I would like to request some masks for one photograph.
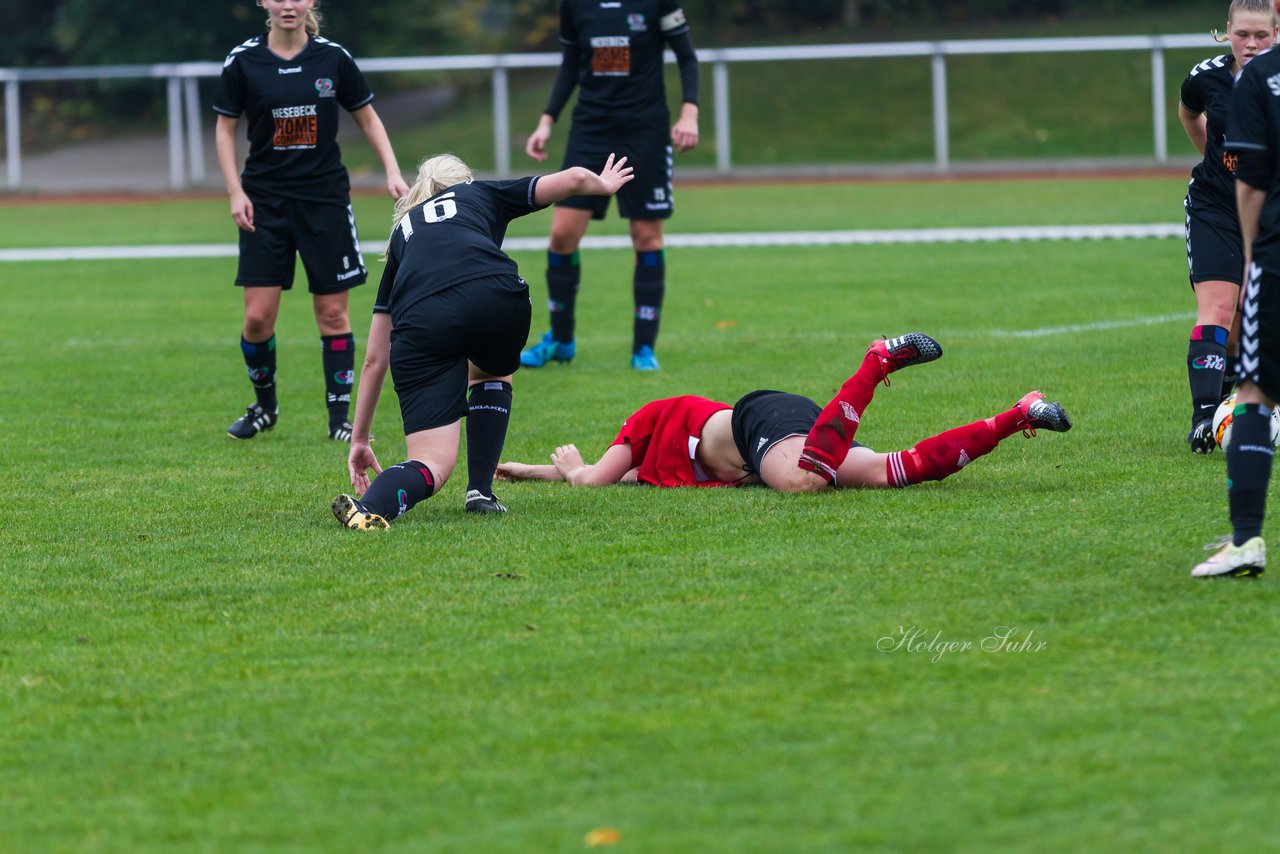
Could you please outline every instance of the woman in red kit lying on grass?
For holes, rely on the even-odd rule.
[[[808,398],[780,391],[760,390],[745,395],[733,406],[693,395],[652,401],[626,420],[610,447],[596,464],[587,464],[574,444],[561,446],[551,455],[552,465],[533,465],[511,462],[499,464],[496,477],[503,480],[562,480],[576,486],[599,486],[622,482],[638,482],[660,487],[765,485],[783,492],[814,492],[828,487],[898,488],[925,481],[944,479],[979,457],[991,452],[1001,440],[1020,432],[1033,437],[1038,429],[1065,433],[1072,425],[1061,404],[1047,402],[1039,391],[1028,392],[1013,407],[990,418],[955,428],[923,441],[905,451],[878,454],[853,439],[877,385],[898,369],[939,359],[943,349],[932,337],[919,332],[871,342],[858,368],[824,409]]]

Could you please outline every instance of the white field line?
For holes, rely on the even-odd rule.
[[[668,247],[734,247],[972,243],[1059,240],[1091,240],[1184,237],[1184,224],[1155,224],[908,229],[686,234],[670,234],[664,239]],[[175,244],[95,247],[65,247],[0,249],[0,262],[33,262],[218,258],[235,257],[239,249],[233,244]],[[585,249],[622,249],[631,247],[629,236],[588,236],[581,245]],[[526,237],[508,239],[503,246],[510,251],[533,251],[546,249],[546,237]],[[361,252],[375,257],[382,252],[383,241],[361,241]]]

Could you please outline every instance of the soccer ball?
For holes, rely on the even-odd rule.
[[[1233,412],[1236,405],[1236,393],[1232,394],[1224,399],[1215,412],[1212,424],[1213,434],[1218,447],[1225,449],[1230,441]],[[1280,406],[1272,410],[1271,425],[1271,443],[1273,447],[1280,441]]]

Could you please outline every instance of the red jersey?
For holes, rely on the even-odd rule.
[[[686,395],[649,402],[626,420],[612,444],[630,443],[633,467],[639,467],[638,482],[663,487],[700,486],[723,486],[732,484],[708,479],[695,462],[696,447],[705,424],[714,413],[733,408],[729,405],[702,397]]]

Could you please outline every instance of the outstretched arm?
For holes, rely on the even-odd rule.
[[[564,480],[575,486],[603,486],[621,482],[632,468],[632,456],[629,444],[611,445],[595,465],[586,464],[576,446],[572,444],[558,447],[551,457],[554,466]]]
[[[626,165],[627,157],[617,158],[612,153],[598,175],[583,167],[574,167],[538,178],[534,194],[536,203],[540,206],[547,206],[573,195],[612,195],[633,178],[632,168]]]

